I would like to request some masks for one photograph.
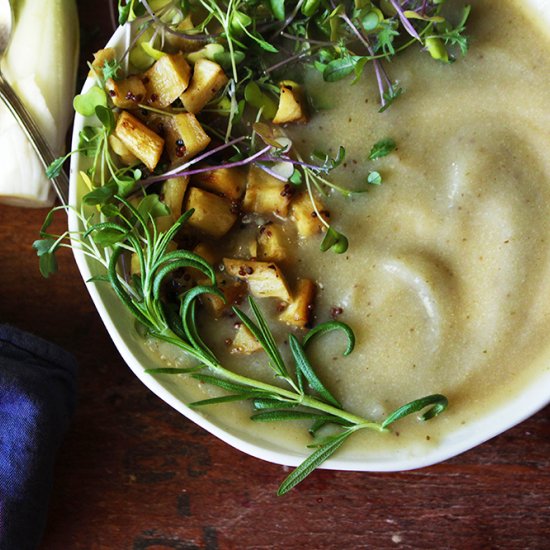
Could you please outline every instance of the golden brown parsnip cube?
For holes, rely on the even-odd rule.
[[[129,150],[133,154],[145,164],[149,170],[153,171],[158,163],[164,147],[164,140],[158,135],[142,123],[135,117],[126,111],[122,111],[117,121],[115,132],[116,136],[120,139]]]
[[[206,243],[198,243],[193,250],[194,253],[198,255],[210,264],[213,265],[217,261],[219,257],[212,246]]]
[[[322,232],[324,229],[324,225],[319,219],[312,204],[308,193],[304,193],[293,201],[291,209],[291,217],[295,223],[298,233],[302,237],[309,237]],[[328,221],[330,214],[318,200],[315,201],[317,209],[325,221]]]
[[[237,219],[237,215],[233,213],[231,201],[222,197],[197,188],[192,187],[189,192],[186,203],[186,210],[194,209],[195,211],[189,220],[188,224],[198,230],[215,238],[220,238],[229,231]]]
[[[258,254],[258,244],[256,240],[255,239],[250,241],[249,242],[247,246],[250,258],[255,259],[257,258]]]
[[[105,84],[107,92],[116,107],[123,109],[138,109],[140,103],[144,102],[147,94],[147,90],[140,77],[133,75],[121,80],[116,81],[111,78],[108,79]]]
[[[314,282],[308,279],[302,279],[298,281],[296,292],[293,295],[293,299],[285,310],[279,315],[279,320],[293,326],[301,327],[305,327],[309,325],[311,318],[315,296],[316,287]]]
[[[228,79],[220,65],[207,59],[198,59],[194,66],[192,78],[188,88],[181,94],[180,98],[186,110],[191,113],[198,113],[208,102],[214,98],[217,94],[227,83]]]
[[[201,302],[209,309],[211,314],[217,318],[221,317],[224,313],[229,313],[232,306],[240,304],[247,292],[246,284],[241,281],[232,281],[225,278],[220,275],[216,275],[217,285],[225,297],[225,301],[218,296],[213,294],[205,294],[201,295]],[[198,280],[196,284],[207,286],[211,285],[211,279],[203,278]]]
[[[141,274],[141,268],[138,255],[134,252],[131,256],[130,267],[130,274],[132,275],[136,275],[140,276]]]
[[[204,243],[199,243],[193,250],[193,252],[202,258],[212,266],[218,261],[218,256],[211,245]],[[205,274],[199,270],[194,268],[187,268],[186,271],[192,280],[196,282],[201,281],[201,285],[205,280]],[[208,284],[205,281],[204,284]]]
[[[88,76],[96,76],[96,74],[102,77],[103,75],[103,68],[106,61],[113,61],[116,57],[116,52],[114,48],[108,47],[110,48],[105,48],[98,51],[93,54],[94,58],[92,64],[92,69],[89,71]]]
[[[270,222],[260,227],[259,231],[258,242],[259,247],[258,254],[258,258],[262,260],[273,261],[277,262],[284,261],[287,257],[286,239],[281,225]]]
[[[234,168],[221,168],[214,170],[200,173],[193,176],[193,181],[200,187],[206,190],[217,193],[232,200],[237,200],[241,198],[244,192],[246,185],[246,175],[241,168],[236,167]]]
[[[248,355],[263,349],[259,342],[247,328],[244,324],[239,324],[234,338],[233,339],[230,349],[231,353],[235,353]]]
[[[285,279],[281,271],[276,264],[269,262],[263,262],[251,260],[224,258],[223,262],[227,273],[242,280],[247,281],[250,292],[253,296],[261,298],[268,297],[275,297],[285,302],[291,302],[291,297],[290,292]]]
[[[189,181],[189,177],[174,177],[176,178],[171,178],[165,181],[162,187],[162,192],[161,194],[162,200],[170,210],[174,222],[181,216],[184,196],[188,186]]]
[[[307,107],[304,95],[301,86],[294,82],[290,81],[284,81],[280,83],[280,95],[278,109],[272,122],[275,124],[282,124],[294,122],[299,123],[306,123],[308,120]]]
[[[188,113],[182,113],[172,117],[173,125],[178,136],[173,144],[174,148],[174,160],[179,160],[186,161],[192,158],[205,149],[209,144],[211,139],[206,133],[197,119],[194,114]]]
[[[189,84],[191,73],[191,68],[185,59],[182,53],[172,54],[168,54],[163,56],[154,63],[144,74],[143,81],[147,90],[147,98],[149,103],[154,106],[160,108],[167,107],[177,99],[187,88]]]
[[[286,183],[279,180],[258,167],[254,165],[250,167],[248,174],[246,191],[243,201],[243,209],[248,212],[252,212],[260,214],[275,214],[282,217],[286,217],[288,213],[288,208],[292,197],[293,191],[291,184]]]
[[[130,271],[132,275],[136,275],[141,276],[141,268],[138,255],[136,253],[132,253],[131,257],[130,266]],[[167,246],[167,251],[169,252],[177,250],[177,245],[174,241],[170,241]]]
[[[115,134],[110,134],[108,140],[111,148],[115,154],[119,157],[121,162],[125,165],[130,166],[139,162],[138,159]]]
[[[155,224],[157,231],[163,233],[168,231],[174,224],[174,218],[170,213],[169,215],[159,216],[155,217]]]

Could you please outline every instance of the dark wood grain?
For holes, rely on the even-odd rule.
[[[0,319],[51,339],[73,352],[80,363],[79,402],[74,421],[59,455],[49,521],[42,547],[46,549],[141,549],[336,548],[514,548],[545,549],[550,547],[550,427],[548,408],[517,427],[474,450],[439,465],[417,471],[389,474],[318,471],[284,499],[274,495],[286,469],[251,458],[225,445],[170,408],[141,385],[121,360],[97,315],[69,252],[60,255],[60,274],[50,280],[41,279],[32,246],[46,211],[0,207]],[[80,2],[85,54],[100,46],[111,32],[106,2]],[[60,229],[64,221],[61,216],[56,223]]]

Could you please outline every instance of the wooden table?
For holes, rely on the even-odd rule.
[[[388,474],[318,471],[285,498],[274,495],[286,469],[246,456],[226,445],[185,419],[145,388],[123,363],[98,317],[69,252],[60,255],[60,274],[49,280],[42,279],[32,247],[46,211],[0,207],[0,319],[48,338],[76,354],[80,365],[79,400],[74,420],[59,455],[49,521],[42,549],[126,549],[339,548],[550,548],[550,408],[480,447],[444,463],[417,471]],[[110,32],[108,12],[100,2],[80,2],[86,54],[100,46]],[[60,216],[56,226],[64,227]]]

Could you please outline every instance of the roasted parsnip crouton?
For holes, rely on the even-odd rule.
[[[165,140],[143,124],[135,117],[126,111],[122,111],[118,119],[115,130],[115,134],[124,144],[132,154],[133,154],[146,165],[148,169],[152,171],[157,165],[163,150]]]
[[[304,95],[300,85],[291,81],[284,81],[280,83],[280,95],[278,108],[273,121],[274,124],[282,124],[294,122],[299,123],[304,123],[308,121],[307,107]]]
[[[187,177],[174,177],[176,178],[171,178],[165,181],[162,187],[162,192],[161,194],[162,200],[170,210],[174,222],[181,216],[184,196],[188,186],[189,178]]]
[[[194,253],[198,255],[210,264],[214,264],[217,260],[219,258],[216,253],[212,246],[206,243],[198,243],[193,250]]]
[[[141,275],[141,266],[139,261],[139,257],[136,253],[132,253],[131,257],[130,266],[130,271],[131,275]]]
[[[261,298],[268,297],[275,297],[285,302],[291,302],[291,297],[290,292],[285,279],[281,271],[276,264],[269,262],[263,262],[251,260],[224,258],[223,262],[227,273],[242,280],[247,281],[250,291],[253,296]]]
[[[113,151],[120,159],[123,164],[129,166],[134,164],[138,162],[138,159],[115,134],[110,134],[108,139],[110,147]]]
[[[105,84],[107,92],[116,107],[123,109],[138,109],[140,103],[144,102],[147,94],[147,90],[140,77],[133,75],[121,80],[116,81],[110,77]]]
[[[143,81],[147,90],[147,99],[150,104],[161,108],[166,107],[175,101],[187,88],[189,84],[191,73],[191,68],[181,52],[173,55],[168,54],[164,55],[153,64],[144,74]]]
[[[220,238],[228,232],[236,221],[237,216],[233,211],[231,201],[222,197],[198,188],[191,188],[186,202],[186,210],[194,209],[195,211],[189,220],[189,225],[204,233],[216,238]]]
[[[249,330],[243,324],[239,324],[234,338],[233,339],[230,349],[231,353],[236,353],[248,355],[258,351],[262,350],[262,346]]]
[[[286,239],[281,225],[270,222],[260,227],[258,239],[258,258],[262,260],[273,261],[277,262],[285,260],[287,257],[287,250],[285,244]]]
[[[225,301],[215,294],[201,294],[201,303],[207,307],[212,315],[217,318],[221,317],[224,313],[228,313],[233,305],[237,305],[241,303],[247,291],[246,284],[241,281],[231,281],[217,274],[217,285],[224,295]],[[198,279],[197,284],[201,285],[210,286],[211,282],[208,278]]]
[[[193,73],[190,84],[186,91],[181,94],[180,98],[186,110],[191,113],[198,113],[227,83],[228,79],[220,65],[207,59],[198,59],[194,66]]]
[[[279,315],[279,320],[293,326],[301,327],[305,327],[310,323],[314,300],[316,287],[314,282],[308,279],[302,279],[298,281],[296,292],[293,295],[293,299],[285,310]]]
[[[174,224],[174,220],[171,214],[168,215],[160,216],[155,218],[155,225],[158,232],[167,232]]]
[[[138,255],[132,252],[130,262],[130,271],[132,275],[136,275],[141,276],[141,267]],[[170,252],[177,250],[177,245],[174,241],[170,241],[167,246],[167,251]]]
[[[190,113],[181,113],[170,118],[170,122],[172,131],[166,133],[167,149],[170,157],[172,161],[186,161],[192,158],[207,147],[211,140],[202,127],[200,123],[194,115]]]
[[[308,237],[319,233],[323,231],[324,225],[320,220],[310,200],[309,194],[305,193],[294,199],[291,209],[291,217],[295,223],[298,233],[302,237]],[[330,214],[319,201],[315,201],[317,209],[323,218],[328,222]]]
[[[209,245],[205,243],[199,243],[192,251],[206,261],[211,265],[213,265],[217,262],[219,258],[216,254],[213,248]],[[205,274],[199,270],[194,268],[187,268],[186,271],[193,281],[197,282],[200,281],[205,280]]]
[[[244,192],[246,184],[246,176],[240,168],[221,168],[214,170],[200,173],[193,176],[193,181],[200,187],[204,189],[221,195],[233,200],[239,200],[242,196]]]
[[[293,191],[290,184],[281,181],[256,166],[251,166],[248,173],[246,192],[243,201],[243,209],[248,212],[254,212],[260,214],[275,214],[282,217],[286,217],[288,213],[288,209],[292,196]]]

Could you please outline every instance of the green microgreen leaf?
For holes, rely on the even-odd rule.
[[[394,140],[390,138],[385,138],[375,143],[371,149],[369,156],[369,160],[375,160],[386,156],[396,149],[396,144]]]
[[[58,265],[56,257],[54,252],[39,255],[39,268],[41,273],[44,278],[48,278],[50,275],[55,274],[58,270]]]
[[[327,230],[322,242],[321,243],[320,248],[322,252],[332,249],[336,253],[340,254],[346,252],[348,248],[348,239],[341,233],[340,233],[330,226]]]
[[[270,7],[273,14],[276,19],[280,21],[284,21],[285,17],[285,0],[269,0]]]
[[[36,251],[39,258],[39,268],[41,273],[44,278],[47,278],[51,275],[57,272],[58,266],[55,255],[56,247],[56,240],[51,238],[46,239],[36,240],[32,246]]]
[[[387,110],[393,103],[396,99],[402,95],[403,89],[395,84],[390,85],[387,90],[385,90],[382,96],[384,101],[384,106],[383,104],[379,110],[380,114],[381,113]]]
[[[237,50],[232,53],[230,52],[218,52],[213,55],[213,61],[219,64],[225,69],[231,68],[233,62],[237,65],[243,62],[246,58],[246,54],[239,50]]]
[[[277,111],[277,103],[268,95],[262,91],[256,82],[252,81],[247,84],[244,90],[244,96],[247,103],[257,109],[262,109],[262,114],[268,119],[273,119]]]
[[[305,0],[302,5],[301,10],[302,14],[308,17],[312,17],[318,10],[321,4],[321,0]]]
[[[107,59],[104,62],[102,69],[103,77],[105,81],[109,79],[117,80],[119,72],[121,70],[121,66],[120,62],[115,59],[111,60]]]
[[[112,246],[117,243],[122,241],[125,237],[125,231],[123,233],[116,229],[105,227],[105,228],[97,230],[94,237],[94,241],[98,244],[102,246]]]
[[[63,165],[67,158],[67,156],[63,156],[56,159],[47,167],[45,174],[48,179],[52,179],[57,177],[62,173]]]
[[[95,108],[95,113],[97,117],[100,121],[104,128],[107,133],[111,133],[115,127],[115,120],[113,111],[105,106],[101,105],[97,105]]]
[[[301,171],[295,168],[290,178],[289,177],[289,182],[290,182],[295,185],[301,185],[303,181],[303,177]]]
[[[377,171],[370,171],[368,174],[367,179],[367,183],[371,184],[372,185],[381,185],[382,183],[382,178],[381,174]]]
[[[110,200],[114,198],[118,189],[116,183],[111,182],[101,187],[99,187],[88,193],[82,198],[82,202],[87,205],[102,205],[106,203]]]
[[[107,109],[107,96],[104,90],[97,86],[93,86],[85,94],[76,95],[73,101],[73,107],[75,111],[83,116],[89,117],[96,114],[96,108],[101,107]]]
[[[148,194],[142,199],[138,205],[137,209],[139,213],[143,219],[156,218],[162,216],[166,216],[170,214],[168,206],[161,201],[158,194]]]
[[[318,151],[313,151],[313,157],[314,157],[322,161],[323,164],[320,168],[324,171],[329,172],[339,166],[344,162],[346,155],[346,151],[344,147],[340,146],[337,153],[336,157],[332,158],[329,154]]]
[[[327,64],[323,71],[323,79],[327,82],[335,82],[344,78],[351,74],[355,71],[357,64],[362,60],[361,56],[347,56],[345,57],[333,60]]]
[[[79,140],[78,151],[88,157],[94,157],[96,154],[101,143],[102,130],[100,128],[89,126],[85,126],[79,134]]]

